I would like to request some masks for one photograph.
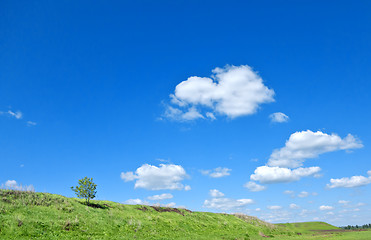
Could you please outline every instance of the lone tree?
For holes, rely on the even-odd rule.
[[[97,185],[93,182],[93,178],[90,178],[86,177],[82,179],[78,180],[79,186],[73,187],[71,187],[72,191],[74,191],[76,194],[78,198],[83,198],[85,199],[87,204],[89,204],[89,200],[95,198],[96,193],[97,193],[96,189]]]

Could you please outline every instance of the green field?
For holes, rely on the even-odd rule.
[[[53,194],[0,190],[0,239],[264,239],[268,237],[276,239],[321,239],[333,236],[337,239],[370,239],[371,232],[320,232],[331,230],[336,231],[340,229],[328,224],[319,222],[307,223],[281,224],[274,225],[246,215],[221,214],[202,212],[192,212],[188,210],[182,209],[136,205],[126,205],[108,201],[92,201],[91,206],[86,206],[83,200],[65,197]]]

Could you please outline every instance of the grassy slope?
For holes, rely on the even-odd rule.
[[[357,239],[362,240],[371,239],[371,231],[363,232],[347,232],[343,233],[319,232],[323,230],[337,230],[338,228],[322,222],[297,223],[272,225],[256,218],[245,215],[233,215],[202,212],[191,212],[181,209],[160,208],[156,209],[148,206],[136,205],[127,205],[106,201],[93,201],[95,207],[83,205],[83,200],[44,193],[36,193],[0,190],[0,239],[129,239],[266,239],[263,235],[272,237],[277,240],[292,239],[327,239],[346,240]],[[297,235],[300,231],[301,235]]]
[[[345,240],[371,240],[371,231],[345,231],[339,228],[324,222],[302,222],[300,223],[295,223],[275,224],[279,227],[281,227],[290,231],[299,232],[303,235],[294,235],[290,237],[284,236],[276,236],[275,239],[278,240],[291,239],[289,240],[297,239],[317,240],[322,239]]]
[[[190,212],[181,209],[177,212],[158,212],[152,207],[136,205],[127,205],[106,201],[93,201],[97,208],[85,206],[82,200],[44,193],[36,193],[0,190],[0,239],[130,239],[249,239],[262,239],[259,234],[270,235],[280,235],[288,233],[286,229],[277,227],[254,218],[245,217],[244,219],[233,215],[202,212]],[[175,210],[162,208],[158,210]]]
[[[275,224],[281,227],[284,227],[293,231],[299,232],[302,233],[310,233],[314,231],[327,230],[337,230],[341,228],[339,228],[324,222],[300,222],[296,223],[291,223],[279,224]]]

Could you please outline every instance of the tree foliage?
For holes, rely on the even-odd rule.
[[[356,229],[369,229],[371,228],[371,224],[366,224],[359,226],[360,225],[356,225],[354,226],[350,225],[342,227],[340,228],[347,229],[353,229],[351,230]]]
[[[71,187],[72,191],[74,191],[76,194],[78,198],[83,198],[85,199],[87,204],[89,204],[89,200],[95,198],[97,192],[96,189],[97,185],[93,182],[93,178],[84,177],[84,178],[79,180],[78,183],[79,185],[75,187]]]

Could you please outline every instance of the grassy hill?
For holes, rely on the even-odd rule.
[[[276,239],[320,239],[310,230],[337,230],[338,228],[322,222],[285,224],[273,225],[253,217],[241,214],[222,214],[203,212],[194,212],[184,209],[170,208],[140,205],[126,205],[108,201],[92,201],[90,206],[85,205],[84,201],[76,198],[68,198],[55,194],[0,190],[0,239],[113,239],[226,239],[265,239],[269,237]],[[359,237],[353,239],[371,239]],[[340,232],[337,236],[342,236]]]
[[[203,212],[193,212],[183,209],[144,206],[140,205],[127,205],[106,201],[92,201],[92,206],[85,206],[83,200],[45,193],[24,192],[18,191],[0,190],[0,239],[7,239],[127,239],[258,239],[262,236],[284,235],[291,234],[286,229],[282,229],[253,217],[242,215],[219,214]]]
[[[328,230],[340,230],[340,228],[334,226],[324,222],[299,222],[297,223],[291,223],[279,224],[275,224],[278,226],[283,227],[292,231],[303,233],[308,233],[321,231]]]

